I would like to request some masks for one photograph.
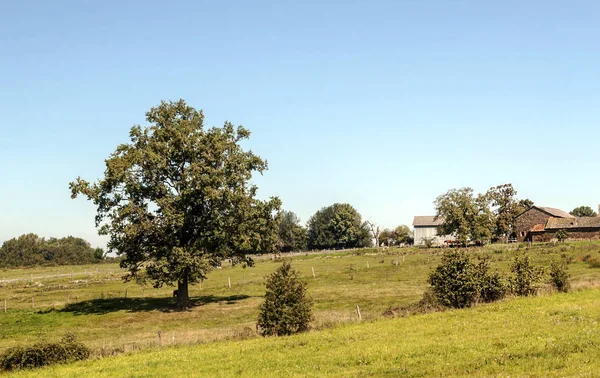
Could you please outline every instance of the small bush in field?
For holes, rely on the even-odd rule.
[[[451,251],[443,254],[442,261],[429,275],[429,282],[432,287],[432,291],[440,304],[448,307],[459,308],[470,307],[472,304],[480,301],[485,302],[490,302],[504,297],[506,290],[501,278],[498,274],[489,272],[489,263],[487,259],[482,260],[479,264],[474,264],[466,253],[459,251]]]
[[[567,231],[563,230],[559,230],[556,234],[556,238],[557,238],[559,242],[564,242],[568,239],[569,235],[568,235]]]
[[[506,294],[507,288],[502,278],[498,272],[490,273],[490,267],[488,259],[483,259],[475,267],[479,289],[479,300],[483,302],[492,302],[503,298]]]
[[[64,337],[60,342],[52,343],[40,343],[27,347],[16,347],[8,349],[0,358],[0,369],[6,371],[35,368],[54,364],[67,363],[87,359],[90,355],[90,350],[83,344],[77,341],[73,335],[69,334]]]
[[[553,261],[550,267],[550,272],[549,272],[552,285],[560,292],[568,292],[570,288],[570,284],[569,280],[570,276],[567,265],[563,263],[562,264],[556,261]]]
[[[257,324],[260,329],[260,333],[264,336],[282,336],[307,331],[312,317],[312,301],[307,295],[307,284],[300,276],[298,272],[293,269],[288,261],[284,261],[280,267],[267,278],[266,287],[265,301],[260,307],[260,311]]]
[[[516,256],[510,268],[513,275],[509,277],[509,285],[513,294],[523,296],[535,295],[539,285],[543,278],[544,272],[543,268],[532,265],[528,256],[521,257]]]
[[[595,257],[590,257],[585,260],[591,268],[600,268],[600,259],[599,259]]]

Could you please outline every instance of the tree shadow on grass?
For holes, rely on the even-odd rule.
[[[157,310],[163,312],[173,312],[178,311],[176,298],[165,298],[137,297],[135,298],[114,298],[96,299],[69,304],[64,309],[58,310],[61,312],[70,312],[76,315],[103,314],[120,311],[137,312],[144,312]],[[240,295],[222,296],[209,295],[205,296],[190,297],[190,301],[193,307],[199,306],[211,303],[226,302],[226,304],[233,304],[240,300],[251,298],[247,295]]]

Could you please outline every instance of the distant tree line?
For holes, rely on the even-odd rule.
[[[84,239],[71,236],[60,238],[50,238],[46,239],[35,234],[31,233],[22,235],[4,242],[0,248],[0,268],[42,265],[72,265],[96,263],[104,260],[106,256],[103,248],[94,248]]]
[[[372,222],[363,221],[361,214],[351,205],[347,203],[337,203],[322,208],[309,218],[306,228],[302,226],[300,218],[294,213],[290,211],[282,211],[279,215],[277,249],[282,252],[322,249],[337,249],[371,247],[380,245],[387,246],[407,245],[413,242],[412,233],[408,227],[404,225],[399,226],[394,229],[381,229]]]

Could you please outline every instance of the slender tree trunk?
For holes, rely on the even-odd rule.
[[[178,282],[178,291],[177,296],[178,298],[177,305],[179,309],[184,309],[190,307],[189,295],[188,288],[188,280],[187,273],[186,273],[181,281]]]

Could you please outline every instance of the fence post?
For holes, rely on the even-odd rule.
[[[356,306],[356,311],[358,320],[361,321],[362,319],[360,309],[358,303]]]
[[[128,290],[126,287],[125,292],[125,297],[126,299],[128,294]]]
[[[311,267],[312,271],[313,278],[314,277],[316,277],[314,269],[314,267]]]
[[[228,287],[231,288],[231,280],[229,276],[228,279]]]
[[[158,338],[159,346],[162,346],[162,331],[160,330],[158,330]]]
[[[31,297],[32,303],[32,308],[36,308],[35,307],[34,297],[33,296]]]
[[[367,269],[369,269],[370,268],[369,261],[367,261]]]

